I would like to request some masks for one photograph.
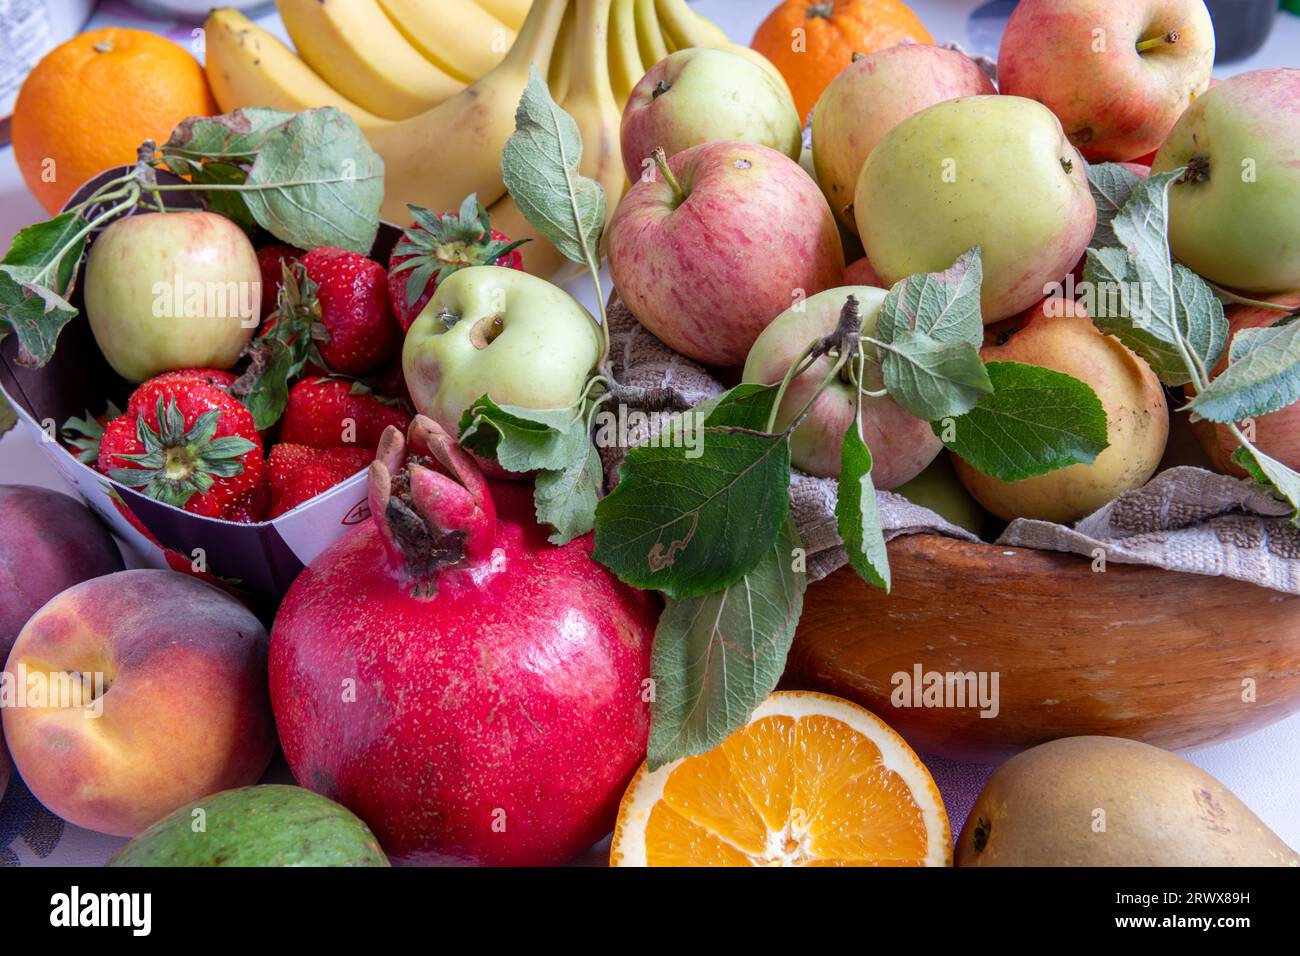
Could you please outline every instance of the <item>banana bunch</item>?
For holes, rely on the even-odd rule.
[[[489,208],[494,226],[514,238],[533,238],[522,249],[527,270],[541,276],[553,275],[565,260],[526,222],[504,187],[500,165],[502,152],[515,127],[515,111],[533,65],[546,77],[554,98],[578,123],[584,146],[580,172],[605,187],[610,216],[627,184],[621,156],[619,131],[622,109],[635,83],[662,57],[689,46],[723,47],[755,59],[779,77],[769,62],[748,48],[731,44],[717,27],[694,12],[684,0],[277,0],[277,6],[297,52],[229,7],[213,10],[206,22],[206,67],[210,86],[223,112],[246,107],[267,107],[290,111],[330,105],[350,114],[385,162],[384,218],[401,225],[409,220],[408,203],[440,211],[456,208],[472,192]]]

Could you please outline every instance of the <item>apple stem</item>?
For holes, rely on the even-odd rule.
[[[675,200],[674,206],[680,206],[686,199],[685,193],[669,166],[666,154],[663,148],[659,147],[654,150],[653,157],[661,174],[669,185],[673,192]]]
[[[1161,35],[1145,40],[1139,41],[1136,45],[1137,52],[1144,53],[1150,50],[1177,44],[1180,40],[1180,36],[1177,30],[1171,30]]]

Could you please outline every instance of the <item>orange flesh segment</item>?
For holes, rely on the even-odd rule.
[[[879,747],[841,721],[821,714],[801,717],[771,716],[750,723],[712,751],[686,761],[667,777],[661,801],[651,811],[646,828],[647,861],[651,866],[694,865],[921,865],[926,857],[928,836],[923,813],[902,777],[882,765]]]

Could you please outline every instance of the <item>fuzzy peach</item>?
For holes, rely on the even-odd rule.
[[[114,835],[134,835],[175,809],[208,794],[255,783],[267,766],[276,742],[267,689],[267,634],[261,623],[242,604],[215,587],[187,575],[161,570],[128,570],[82,582],[56,596],[29,620],[14,644],[4,674],[3,729],[15,767],[41,804],[73,824]]]

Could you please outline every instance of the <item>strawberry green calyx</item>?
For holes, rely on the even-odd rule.
[[[202,413],[187,430],[183,415],[175,401],[159,396],[156,413],[158,430],[154,430],[141,415],[137,420],[137,435],[146,450],[143,454],[125,454],[117,456],[133,463],[138,467],[113,469],[108,472],[110,478],[129,487],[142,489],[147,496],[178,507],[183,507],[193,495],[205,493],[212,487],[214,479],[234,477],[244,472],[242,457],[257,446],[250,440],[237,436],[214,437],[219,423],[221,412],[215,409]]]
[[[65,442],[78,461],[93,466],[99,457],[100,444],[104,434],[104,421],[112,420],[122,414],[114,403],[109,402],[102,422],[87,412],[84,418],[71,417],[66,421],[61,430]]]
[[[394,256],[410,257],[393,269],[393,274],[410,271],[405,293],[408,304],[414,307],[432,279],[436,277],[441,281],[463,268],[493,264],[524,244],[527,240],[507,241],[493,236],[488,213],[485,207],[478,202],[476,194],[470,194],[463,202],[458,213],[439,216],[424,208],[407,204],[417,226],[404,231],[402,239],[393,250]]]

